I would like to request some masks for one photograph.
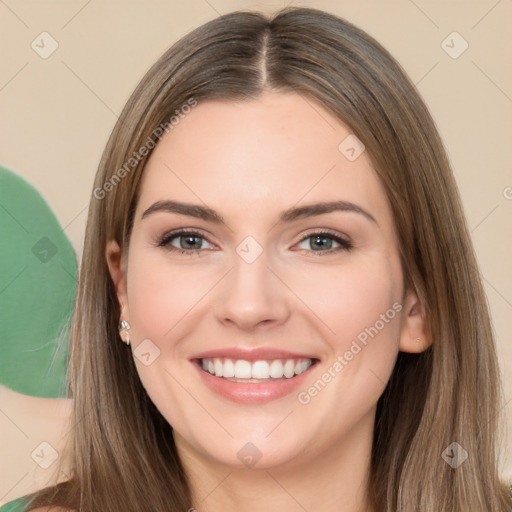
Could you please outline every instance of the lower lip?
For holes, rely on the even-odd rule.
[[[235,382],[220,377],[216,377],[203,370],[197,360],[191,362],[196,368],[204,384],[215,393],[234,402],[241,403],[261,404],[284,397],[303,385],[313,369],[317,366],[319,360],[315,360],[311,366],[306,371],[299,375],[291,378],[282,378],[273,382],[251,383]]]

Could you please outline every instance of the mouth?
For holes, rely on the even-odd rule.
[[[269,382],[286,379],[290,379],[302,374],[308,370],[319,359],[281,359],[250,361],[241,359],[237,360],[226,358],[204,358],[196,360],[203,370],[213,376],[235,382],[255,383],[262,382]]]
[[[203,382],[214,392],[223,397],[239,403],[264,403],[287,395],[300,386],[316,367],[321,360],[314,358],[296,358],[260,360],[250,361],[242,359],[235,359],[219,357],[213,358],[198,358],[191,361],[197,369]]]

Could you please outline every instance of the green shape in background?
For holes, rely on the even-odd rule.
[[[71,315],[76,287],[77,263],[74,250],[51,209],[36,189],[18,175],[0,166],[0,383],[19,393],[46,398],[66,398],[66,373],[69,350],[69,320]],[[20,512],[24,510],[23,497],[1,507],[1,512]]]
[[[25,508],[25,506],[23,502],[21,497],[20,499],[13,501],[10,502],[1,507],[0,510],[2,512],[24,512]]]
[[[72,309],[76,285],[77,265],[74,250],[52,211],[36,189],[16,174],[0,167],[0,375],[0,382],[16,392],[39,397],[56,398],[66,397],[65,382],[69,342],[67,327]]]

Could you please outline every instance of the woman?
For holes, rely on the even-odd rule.
[[[91,200],[73,322],[68,391],[74,400],[73,479],[36,494],[28,509],[54,504],[70,510],[147,511],[285,510],[364,511],[508,511],[512,505],[508,489],[498,476],[496,447],[500,391],[499,372],[486,302],[461,204],[445,150],[426,107],[401,67],[378,42],[346,21],[317,10],[293,7],[268,18],[256,13],[230,13],[204,25],[175,44],[148,72],[129,100],[109,140],[98,171]]]

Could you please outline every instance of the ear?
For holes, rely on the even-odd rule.
[[[112,240],[107,243],[105,253],[110,275],[114,285],[121,311],[121,316],[120,320],[124,320],[129,321],[129,316],[127,296],[126,273],[126,262],[118,243],[114,240]]]
[[[419,353],[424,351],[432,344],[433,340],[431,334],[427,328],[425,317],[421,302],[418,297],[417,293],[413,290],[409,289],[406,294],[403,303],[403,315],[400,336],[399,350],[403,352],[414,353]]]

